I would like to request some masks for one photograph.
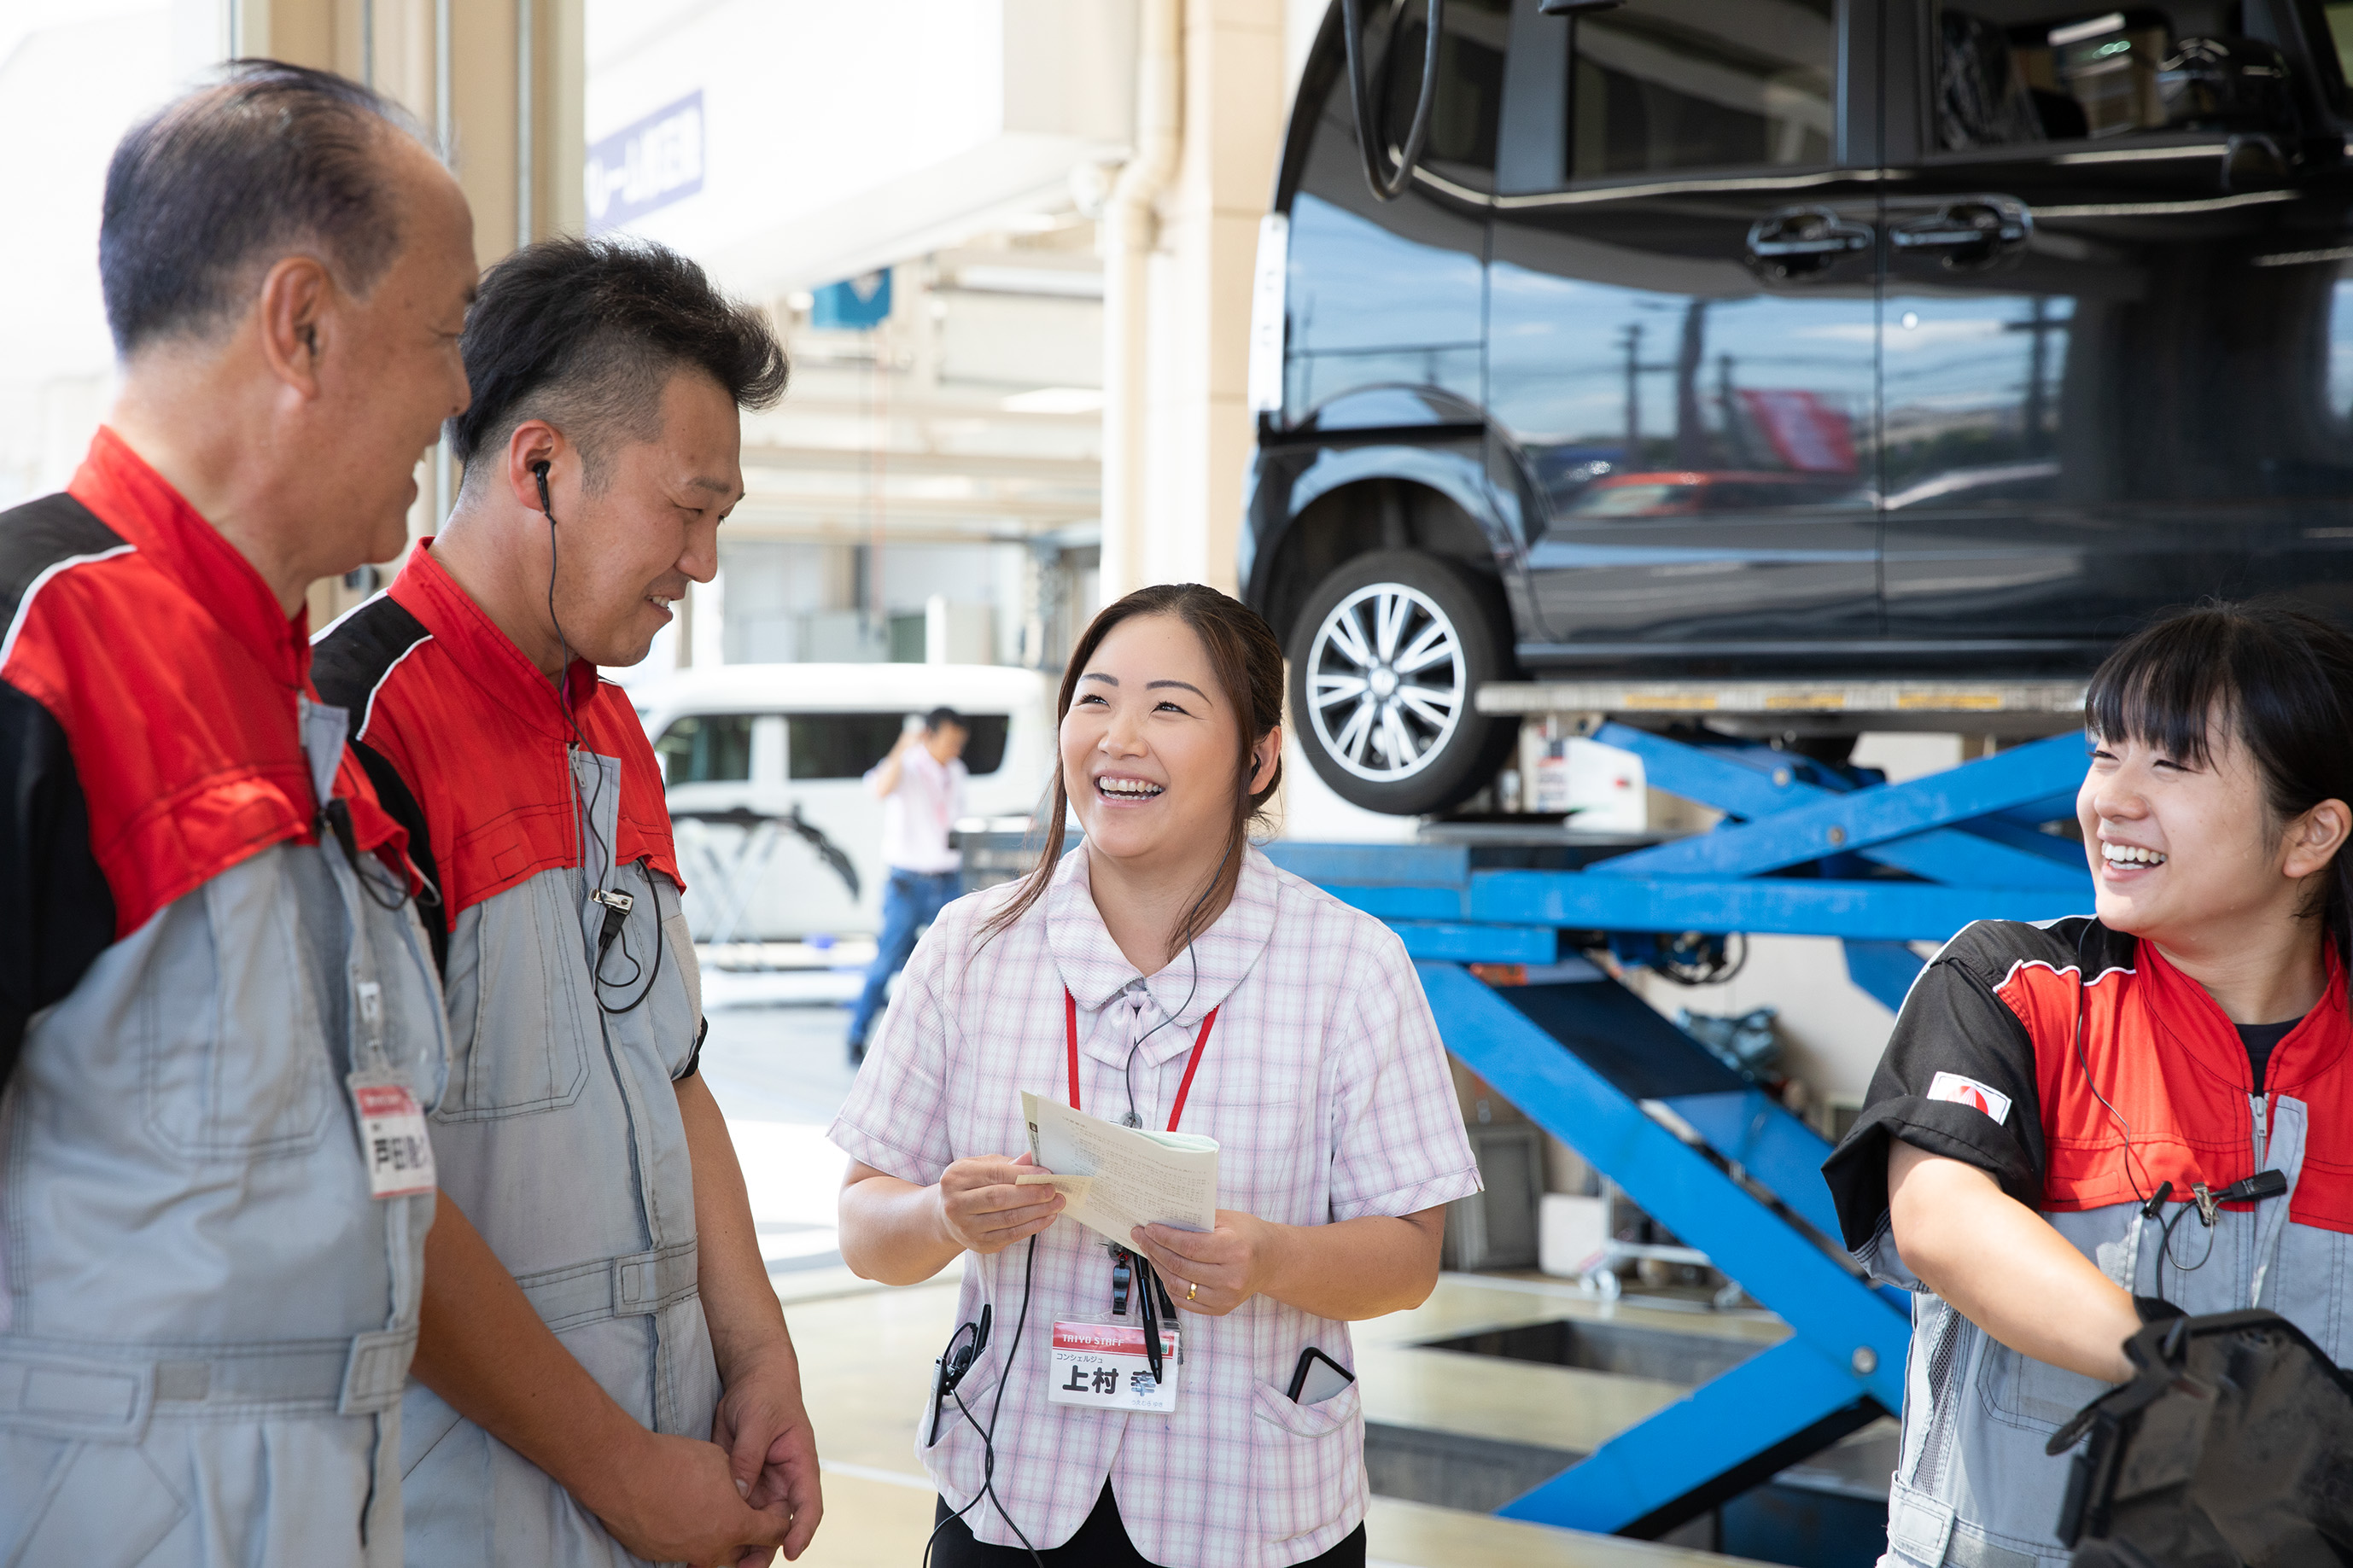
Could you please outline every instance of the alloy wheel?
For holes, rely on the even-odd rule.
[[[1306,685],[1310,721],[1324,752],[1350,773],[1373,783],[1394,783],[1412,777],[1440,756],[1461,725],[1470,697],[1466,657],[1455,627],[1440,605],[1419,590],[1398,583],[1380,583],[1356,590],[1334,607],[1318,627],[1309,648]]]

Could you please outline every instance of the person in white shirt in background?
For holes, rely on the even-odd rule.
[[[953,824],[965,814],[967,771],[961,759],[969,736],[969,727],[955,709],[940,706],[924,716],[921,728],[907,728],[890,754],[863,776],[866,786],[884,801],[883,858],[889,869],[877,950],[854,1011],[848,1036],[848,1055],[853,1068],[863,1063],[868,1028],[882,1007],[890,981],[907,962],[921,933],[944,905],[961,894],[961,855],[948,841]]]

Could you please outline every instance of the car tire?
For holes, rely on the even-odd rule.
[[[1498,585],[1450,561],[1409,551],[1388,551],[1350,559],[1323,581],[1293,629],[1289,652],[1291,718],[1301,746],[1317,773],[1343,800],[1388,815],[1420,816],[1457,805],[1490,783],[1516,743],[1517,721],[1478,715],[1472,700],[1482,684],[1513,675],[1510,613]]]

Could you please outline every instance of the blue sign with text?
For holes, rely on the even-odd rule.
[[[637,218],[701,192],[704,176],[703,94],[698,90],[596,142],[588,149],[585,174],[588,233],[593,235],[620,228]]]

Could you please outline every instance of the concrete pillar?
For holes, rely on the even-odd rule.
[[[1283,0],[1183,0],[1180,153],[1174,177],[1155,201],[1156,232],[1141,272],[1144,293],[1140,416],[1134,500],[1116,493],[1123,407],[1119,323],[1126,303],[1116,296],[1134,274],[1115,265],[1106,267],[1106,446],[1103,597],[1106,602],[1149,582],[1199,581],[1233,592],[1241,488],[1254,439],[1246,401],[1248,332],[1257,227],[1271,192],[1289,91]]]
[[[472,209],[478,259],[485,268],[529,238],[584,229],[585,0],[228,0],[230,52],[325,68],[372,85],[409,110],[443,142]],[[432,531],[454,491],[456,475],[436,452],[419,468],[419,502],[410,517],[412,538]],[[312,626],[322,626],[380,585],[364,570],[354,580],[328,580],[313,585],[310,597]],[[374,574],[388,577],[389,562]]]
[[[329,69],[369,84],[396,100],[448,142],[456,172],[473,208],[478,257],[485,267],[530,237],[581,230],[585,221],[583,191],[585,60],[584,0],[230,0],[232,52]]]

